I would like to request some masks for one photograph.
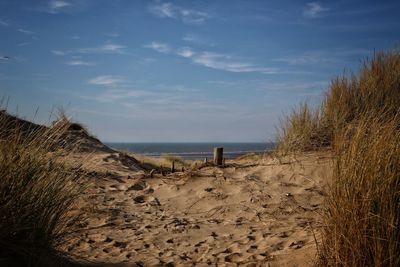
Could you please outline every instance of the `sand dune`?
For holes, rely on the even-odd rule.
[[[80,231],[72,235],[62,249],[78,258],[100,263],[116,263],[128,266],[310,266],[316,254],[315,235],[318,240],[319,212],[323,197],[324,186],[330,177],[332,159],[328,153],[305,154],[297,159],[285,159],[281,162],[269,157],[251,164],[230,162],[225,168],[207,167],[164,175],[157,174],[150,178],[148,171],[122,162],[118,153],[107,153],[99,152],[90,154],[74,154],[75,159],[84,159],[84,168],[92,172],[92,177],[81,205],[80,210],[85,216],[83,223],[79,225]]]

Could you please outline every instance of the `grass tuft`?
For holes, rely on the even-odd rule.
[[[73,224],[77,218],[70,214],[80,190],[77,183],[78,173],[69,166],[63,163],[60,155],[60,137],[63,136],[69,125],[60,123],[50,128],[34,125],[11,116],[5,112],[0,112],[0,119],[0,245],[0,261],[10,260],[21,265],[36,265],[50,254],[55,253],[55,249],[62,241],[67,231],[67,226]]]

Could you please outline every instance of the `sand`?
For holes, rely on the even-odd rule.
[[[84,215],[84,219],[78,227],[79,231],[71,235],[61,249],[70,254],[75,259],[83,259],[97,263],[116,263],[123,266],[310,266],[314,262],[319,237],[321,205],[324,197],[324,188],[331,177],[332,161],[329,152],[305,154],[295,159],[284,159],[278,160],[268,156],[259,161],[239,162],[230,161],[224,169],[212,166],[164,175],[157,173],[150,177],[148,170],[144,170],[137,162],[127,162],[117,153],[96,152],[91,154],[79,153],[74,154],[74,158],[84,162],[84,168],[92,172],[85,193],[80,201],[79,211]]]

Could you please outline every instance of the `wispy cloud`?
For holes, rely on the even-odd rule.
[[[8,22],[1,20],[0,21],[0,25],[6,27],[8,27],[10,24]]]
[[[288,82],[269,82],[264,84],[263,88],[266,90],[288,91],[295,92],[293,91],[308,92],[313,92],[317,90],[321,92],[329,85],[329,81],[292,81]]]
[[[106,86],[113,87],[114,87],[122,83],[124,80],[122,77],[118,76],[106,75],[102,75],[104,76],[98,76],[88,81],[89,84]]]
[[[59,50],[51,50],[51,54],[52,53],[55,55],[61,56],[65,56],[67,53],[67,52]]]
[[[211,42],[207,40],[205,40],[199,36],[195,34],[187,34],[181,39],[184,41],[192,44],[199,45],[211,46],[215,46],[215,43]]]
[[[77,48],[79,49],[69,50],[51,50],[50,52],[53,54],[58,56],[73,55],[75,54],[75,58],[77,57],[76,54],[125,54],[125,50],[126,46],[124,45],[117,44],[113,43],[106,43],[106,44],[95,47]]]
[[[5,61],[11,59],[7,56],[0,56],[0,61]]]
[[[268,68],[256,66],[256,65],[251,63],[232,60],[232,56],[228,55],[210,52],[206,51],[202,52],[197,52],[187,47],[179,49],[176,53],[178,55],[190,59],[196,64],[210,68],[232,72],[259,72],[265,74],[272,74],[278,71],[274,68]]]
[[[232,72],[259,72],[265,74],[272,74],[277,73],[277,69],[271,68],[260,67],[252,63],[238,61],[236,60],[232,60],[232,56],[228,55],[205,51],[199,52],[193,50],[189,47],[185,47],[178,49],[174,49],[170,48],[167,44],[156,42],[151,42],[153,43],[144,46],[144,47],[153,49],[159,52],[163,53],[167,53],[171,52],[179,56],[189,59],[191,59],[193,63],[210,68]]]
[[[162,53],[166,53],[170,51],[171,50],[169,46],[166,44],[153,41],[149,44],[144,45],[145,48],[149,48],[157,51]]]
[[[81,53],[85,54],[88,53],[105,53],[120,54],[124,54],[126,46],[118,44],[112,43],[108,43],[97,47],[85,48],[78,49],[78,52]]]
[[[93,66],[97,64],[93,62],[89,62],[80,60],[74,60],[70,61],[64,63],[67,65],[74,66]]]
[[[160,96],[157,94],[149,91],[133,89],[107,89],[107,90],[96,96],[91,98],[93,99],[100,102],[109,102],[124,101],[126,102],[133,98],[138,98],[149,97]]]
[[[28,30],[20,28],[16,31],[29,35],[31,35],[35,34],[35,32]]]
[[[190,48],[186,47],[182,48],[177,51],[177,54],[183,57],[187,58],[191,58],[194,54],[194,53]]]
[[[303,16],[306,18],[313,18],[322,17],[326,12],[330,10],[329,8],[323,7],[320,3],[316,2],[310,2],[308,3],[307,3],[303,11]]]
[[[175,5],[171,3],[158,3],[160,4],[151,5],[149,9],[151,13],[159,17],[164,18],[170,18],[182,20],[181,21],[186,24],[194,24],[196,25],[203,24],[208,17],[208,13],[196,10],[188,9]]]
[[[31,43],[29,42],[23,42],[16,45],[20,47],[28,45]]]
[[[177,7],[170,3],[162,3],[156,5],[150,6],[150,11],[154,14],[160,17],[176,18],[177,16]]]
[[[365,56],[371,53],[371,51],[367,49],[347,49],[341,48],[343,49],[332,49],[328,51],[321,50],[309,51],[296,55],[282,57],[275,60],[287,63],[291,65],[308,65],[328,63],[332,64],[333,63],[342,63],[348,59],[354,56],[358,58]]]
[[[277,73],[277,69],[271,68],[259,67],[251,63],[234,61],[230,60],[231,56],[227,55],[209,52],[201,52],[199,53],[195,53],[190,57],[193,61],[196,64],[211,68],[216,69],[232,72],[259,72],[265,74],[273,74]]]
[[[71,3],[63,0],[51,0],[49,3],[48,12],[52,14],[56,14],[60,12],[66,8],[71,6]]]
[[[338,60],[337,59],[330,57],[323,53],[318,51],[313,51],[311,52],[306,52],[299,55],[284,57],[276,59],[276,61],[279,61],[287,63],[291,65],[308,65],[312,64],[331,63],[332,63]]]

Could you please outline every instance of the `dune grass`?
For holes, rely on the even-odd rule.
[[[372,58],[363,63],[358,74],[340,77],[333,80],[324,99],[320,105],[312,109],[306,105],[302,105],[283,120],[278,136],[278,153],[284,153],[331,148],[336,157],[332,183],[328,190],[323,213],[322,242],[320,246],[317,265],[322,266],[400,266],[400,50],[390,50],[392,51],[375,53]]]
[[[298,109],[293,109],[292,112],[281,120],[281,126],[278,130],[277,151],[283,153],[303,151],[308,151],[327,146],[331,143],[325,133],[326,131],[321,118],[322,114],[320,108],[313,109],[306,103],[302,103]]]
[[[323,237],[319,263],[320,266],[400,266],[400,140],[399,117],[387,121],[377,117],[360,118],[356,126],[348,128],[335,136],[335,153],[337,157],[334,170],[334,177],[325,201]]]
[[[400,101],[400,50],[392,50],[388,52],[376,52],[371,59],[366,59],[357,75],[353,74],[348,77],[346,76],[339,77],[333,80],[328,91],[320,105],[312,108],[306,104],[302,104],[298,109],[294,109],[288,116],[284,117],[278,130],[277,142],[279,151],[284,152],[315,150],[322,148],[334,146],[333,142],[337,133],[341,133],[343,129],[367,115],[372,117],[379,116],[383,119],[381,114],[386,114],[386,118],[389,119],[399,113]]]
[[[73,223],[78,219],[70,214],[75,201],[80,192],[77,182],[79,175],[77,170],[63,164],[58,152],[61,145],[60,138],[69,126],[68,122],[60,123],[51,128],[39,127],[23,123],[16,119],[11,119],[7,113],[1,111],[0,116],[0,239],[0,265],[13,263],[22,266],[37,266],[39,262],[55,253],[55,248],[59,245],[67,231],[67,226]]]

